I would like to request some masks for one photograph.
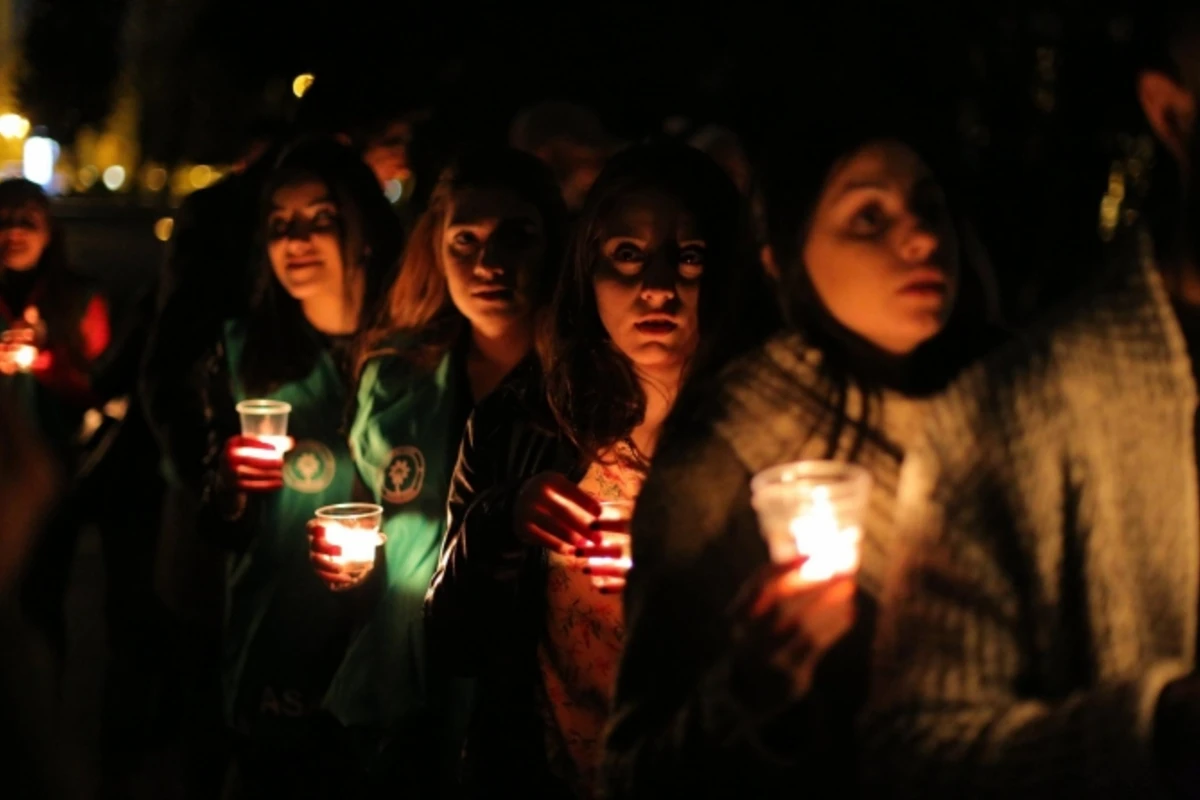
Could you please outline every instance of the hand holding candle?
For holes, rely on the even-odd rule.
[[[825,653],[852,628],[855,617],[855,582],[847,576],[816,582],[801,577],[802,557],[789,562],[767,565],[747,582],[733,607],[733,654],[734,679],[747,702],[763,711],[775,710],[790,701],[803,696],[810,689],[816,669]]]
[[[245,436],[234,436],[227,441],[224,451],[224,470],[227,481],[236,487],[237,491],[249,493],[260,493],[278,491],[283,487],[283,465],[285,451],[278,448],[275,443],[265,442],[259,439]]]
[[[522,541],[566,555],[573,555],[578,548],[603,543],[600,532],[592,528],[592,524],[602,512],[601,504],[560,473],[545,472],[528,479],[518,495],[514,510],[514,525],[516,534]]]
[[[785,563],[800,557],[799,578],[806,582],[821,582],[840,576],[852,575],[858,570],[863,515],[869,496],[871,484],[870,475],[861,467],[829,461],[803,461],[776,467],[760,473],[751,481],[752,498],[751,502],[757,513],[761,529],[774,563]]]
[[[290,403],[267,399],[250,399],[238,403],[236,407],[240,417],[242,436],[272,446],[282,454],[294,447],[294,442],[288,435],[288,421],[291,409]]]
[[[0,374],[11,375],[31,372],[38,358],[39,351],[35,343],[36,331],[31,327],[21,325],[0,333]]]
[[[308,523],[310,550],[310,559],[317,574],[332,591],[344,591],[363,583],[373,570],[378,547],[387,540],[380,531],[383,510],[380,505],[348,503],[324,507],[317,510],[315,519]]]
[[[630,501],[601,501],[601,512],[590,528],[601,535],[600,544],[592,544],[576,549],[576,556],[585,559],[584,573],[591,576],[593,586],[603,594],[620,594],[624,588],[627,574],[632,565],[630,527],[634,503]]]

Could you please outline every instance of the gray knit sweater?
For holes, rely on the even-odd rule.
[[[859,626],[825,663],[809,696],[789,702],[785,692],[770,688],[768,678],[740,680],[733,674],[729,607],[752,574],[769,560],[749,498],[749,480],[758,470],[800,458],[848,457],[855,437],[852,425],[831,445],[829,419],[834,410],[829,390],[819,373],[820,356],[793,334],[779,336],[731,366],[708,404],[687,425],[673,418],[658,448],[633,521],[634,564],[625,594],[626,638],[606,745],[603,780],[606,797],[775,797],[806,787],[847,786],[853,782],[853,720],[865,695],[874,593],[881,584],[891,544],[893,500],[906,430],[911,432],[913,403],[893,395],[885,399],[855,457],[875,478],[864,536]],[[863,419],[864,396],[851,387],[846,408],[850,419]]]
[[[1151,751],[1155,705],[1164,684],[1193,669],[1200,567],[1200,521],[1193,433],[1196,392],[1185,343],[1156,270],[1148,264],[1107,275],[1093,294],[967,373],[928,411],[928,438],[905,460],[897,511],[898,537],[908,548],[885,595],[875,660],[874,697],[866,720],[862,763],[870,797],[1145,798],[1162,794]]]

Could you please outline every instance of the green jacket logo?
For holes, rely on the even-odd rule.
[[[410,502],[418,496],[423,485],[426,469],[425,460],[420,450],[414,446],[405,445],[395,448],[390,455],[387,466],[381,477],[380,495],[385,502],[394,505],[400,505]]]
[[[299,492],[313,494],[321,492],[330,486],[336,473],[336,460],[331,450],[320,442],[306,440],[297,442],[295,448],[286,456],[283,474],[285,486]]]

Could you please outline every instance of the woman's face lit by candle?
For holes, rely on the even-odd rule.
[[[314,179],[288,184],[275,191],[271,201],[271,210],[267,221],[268,255],[274,274],[289,295],[301,301],[327,296],[340,298],[344,292],[344,271],[339,210],[324,183]]]
[[[543,220],[536,208],[513,192],[501,189],[471,189],[457,192],[447,210],[440,240],[439,259],[444,268],[449,293],[456,307],[475,327],[492,336],[500,335],[512,324],[529,318],[531,285],[545,257],[546,241]]]
[[[28,271],[36,267],[50,241],[50,230],[49,221],[45,210],[35,205],[28,204],[20,207],[0,209],[0,268],[16,271]]]
[[[593,279],[599,316],[614,345],[637,366],[651,368],[682,366],[695,351],[700,336],[698,311],[701,277],[705,269],[706,241],[692,214],[678,199],[664,192],[648,190],[627,196],[601,224],[599,261]]]
[[[867,145],[836,165],[814,211],[802,255],[813,285],[824,306],[838,322],[885,351],[899,355],[908,354],[943,329],[955,302],[959,276],[957,238],[942,190],[923,161],[909,147],[887,140]]]

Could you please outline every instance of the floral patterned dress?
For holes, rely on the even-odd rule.
[[[611,700],[616,668],[623,647],[624,623],[620,596],[599,594],[582,570],[586,559],[552,553],[548,557],[546,593],[546,626],[537,652],[541,674],[539,706],[546,724],[548,757],[551,770],[570,785],[578,797],[593,797],[602,736]],[[636,500],[645,477],[645,463],[629,444],[620,443],[590,465],[579,487],[600,501]]]

